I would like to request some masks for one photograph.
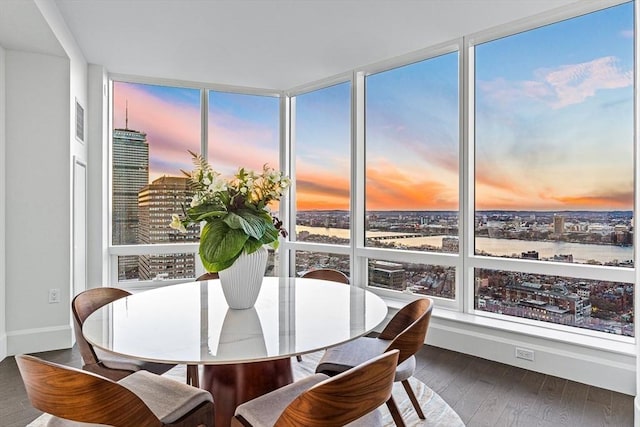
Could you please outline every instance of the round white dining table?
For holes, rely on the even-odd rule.
[[[201,386],[209,390],[214,397],[216,426],[229,426],[237,405],[292,382],[291,357],[320,350],[349,341],[369,333],[384,320],[387,314],[387,307],[383,300],[371,292],[357,287],[318,279],[265,277],[257,302],[253,308],[237,311],[228,307],[218,279],[167,286],[137,293],[113,302],[97,310],[87,318],[83,326],[83,335],[93,345],[115,354],[142,360],[176,364],[204,365]]]

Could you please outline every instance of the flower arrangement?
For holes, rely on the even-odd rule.
[[[208,272],[217,272],[230,267],[243,251],[250,255],[264,245],[270,245],[277,249],[279,235],[286,237],[287,233],[279,219],[267,209],[270,202],[280,200],[291,183],[288,177],[265,164],[261,174],[241,167],[232,179],[224,180],[202,156],[190,151],[196,168],[191,172],[181,171],[188,177],[193,196],[189,206],[183,206],[183,215],[172,214],[171,227],[185,232],[187,226],[205,222],[201,232],[199,254],[205,268]]]

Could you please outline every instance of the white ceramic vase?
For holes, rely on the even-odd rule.
[[[264,246],[251,254],[242,253],[236,261],[229,268],[219,271],[219,276],[223,292],[229,307],[233,309],[245,309],[253,307],[258,297],[261,287],[266,267],[268,255],[268,250]]]

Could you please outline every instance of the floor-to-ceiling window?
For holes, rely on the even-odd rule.
[[[291,104],[291,135],[293,158],[292,164],[294,188],[292,206],[295,219],[295,232],[291,236],[292,241],[298,242],[297,248],[306,250],[296,250],[293,274],[301,275],[310,270],[321,268],[332,268],[350,275],[350,258],[349,253],[351,217],[350,195],[351,163],[351,82],[347,81],[292,96]]]
[[[454,51],[388,70],[367,75],[364,82],[365,96],[365,247],[384,249],[377,256],[368,258],[368,285],[372,287],[454,299],[456,294],[456,267],[459,249],[459,54]],[[392,258],[384,258],[393,252],[403,252]]]
[[[472,68],[474,133],[473,144],[473,229],[474,272],[472,278],[475,313],[506,316],[619,335],[633,336],[634,288],[633,284],[634,120],[634,78],[633,5],[628,3],[529,30],[474,43]]]
[[[265,162],[277,168],[280,139],[279,118],[279,97],[215,91],[200,87],[171,86],[123,81],[113,81],[111,165],[111,226],[112,246],[110,251],[114,258],[112,270],[118,281],[151,281],[194,278],[198,275],[197,242],[199,238],[199,227],[192,226],[184,233],[169,227],[172,214],[179,214],[190,201],[190,189],[184,171],[191,171],[194,166],[191,153],[204,153],[214,168],[226,177],[231,177],[240,166],[260,170]],[[275,274],[275,256],[272,251],[267,274]]]
[[[166,196],[181,183],[169,181],[191,166],[188,150],[203,151],[215,167],[227,175],[240,165],[259,169],[264,162],[278,167],[279,149],[286,148],[293,185],[286,206],[290,236],[284,247],[291,261],[287,275],[299,275],[314,268],[333,268],[347,273],[355,286],[366,286],[382,295],[410,299],[422,294],[434,297],[438,306],[489,319],[508,320],[508,327],[526,325],[628,341],[633,337],[634,295],[634,50],[633,2],[596,11],[517,23],[466,37],[382,65],[354,70],[346,76],[287,93],[288,104],[273,96],[114,82],[113,143],[113,254],[121,258],[120,280],[148,280],[179,277],[171,269],[191,278],[197,234],[167,235],[165,216],[186,201]],[[121,139],[128,141],[129,187],[141,175],[141,182],[132,192],[137,240],[129,242],[119,230],[116,159]],[[183,260],[172,244],[194,241]],[[279,117],[288,115],[290,122],[281,136]],[[144,243],[163,243],[152,254]],[[276,259],[267,274],[275,274]],[[163,203],[152,204],[154,193]],[[139,239],[147,229],[149,241]]]

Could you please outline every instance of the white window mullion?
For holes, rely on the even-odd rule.
[[[296,199],[295,174],[295,164],[294,160],[295,152],[295,99],[282,92],[280,99],[280,170],[285,172],[291,179],[291,185],[286,195],[281,199],[279,207],[279,216],[289,234],[285,242],[295,241],[296,237],[296,231],[295,226],[296,218],[295,203],[292,202]],[[295,264],[295,251],[288,249],[289,245],[284,245],[280,247],[279,268],[280,275],[287,275],[291,276],[295,274],[294,268]]]
[[[365,150],[365,77],[363,72],[354,72],[352,84],[352,114],[351,127],[352,131],[351,148],[351,219],[350,224],[351,250],[351,266],[352,282],[360,287],[366,287],[368,282],[367,265],[367,259],[359,254],[358,248],[364,248],[365,242],[365,181],[366,177]]]
[[[285,152],[281,154],[281,158],[286,162],[288,172],[291,179],[291,185],[289,188],[289,197],[287,199],[286,208],[288,215],[285,216],[285,223],[289,232],[288,242],[296,242],[296,230],[297,212],[296,205],[297,201],[296,184],[296,164],[295,160],[296,156],[296,96],[288,96],[286,104],[282,107],[285,111],[285,115],[289,121],[283,127],[286,133]],[[287,271],[289,276],[295,276],[296,255],[296,251],[292,248],[286,252],[286,260],[287,268],[281,271]]]
[[[474,197],[475,180],[474,165],[474,122],[474,62],[473,47],[465,37],[461,42],[460,57],[460,129],[461,133],[460,144],[460,209],[459,230],[460,254],[462,262],[462,268],[457,273],[462,281],[457,288],[456,298],[462,312],[471,312],[474,308],[474,272],[469,262],[474,253],[475,220]]]

